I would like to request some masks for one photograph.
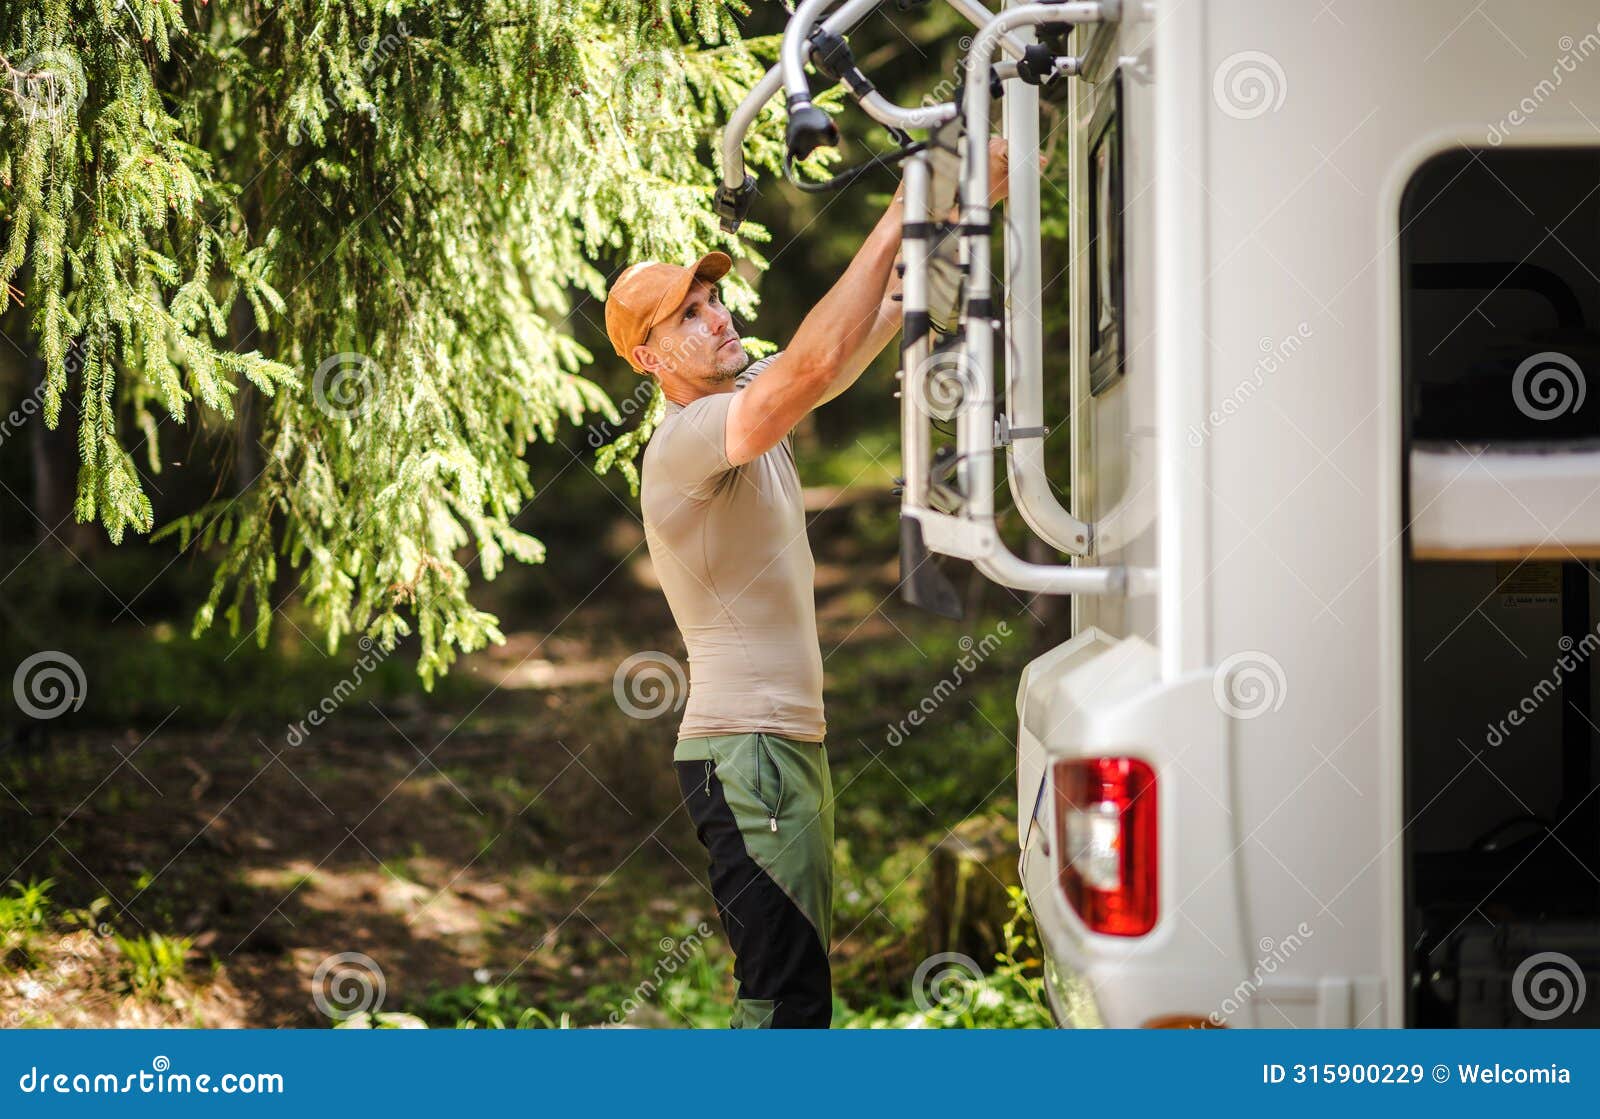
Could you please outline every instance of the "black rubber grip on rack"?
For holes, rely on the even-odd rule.
[[[789,154],[795,159],[804,159],[819,147],[834,147],[839,143],[839,133],[836,125],[827,113],[811,104],[803,97],[791,96],[786,139]]]

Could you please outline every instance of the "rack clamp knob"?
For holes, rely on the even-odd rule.
[[[1023,56],[1017,63],[1017,77],[1029,85],[1038,86],[1055,71],[1055,54],[1047,44],[1035,42],[1025,45]]]

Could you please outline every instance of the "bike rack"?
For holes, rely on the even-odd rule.
[[[906,195],[902,250],[904,262],[901,398],[902,459],[905,471],[901,515],[901,583],[904,600],[948,617],[961,617],[960,597],[931,559],[934,553],[970,560],[987,578],[1014,589],[1053,594],[1126,594],[1131,589],[1129,568],[1030,563],[1016,556],[1001,539],[995,524],[993,451],[1007,447],[1008,480],[1028,528],[1059,550],[1081,557],[1092,547],[1092,528],[1058,504],[1045,473],[1040,437],[1044,436],[1040,302],[1037,90],[1008,103],[1006,135],[1012,151],[1012,196],[1005,213],[1021,212],[1021,226],[1036,233],[1006,248],[1011,278],[1006,397],[1009,414],[996,418],[993,392],[997,311],[991,297],[988,147],[969,138],[987,136],[995,86],[1021,78],[1021,86],[1043,86],[1077,73],[1077,59],[1059,57],[1034,39],[1034,27],[1116,21],[1120,15],[1120,0],[1046,0],[991,13],[977,0],[946,0],[979,28],[963,62],[962,101],[907,109],[883,99],[855,66],[841,38],[884,0],[845,0],[824,17],[837,0],[804,0],[786,28],[780,58],[734,112],[723,141],[723,183],[716,196],[724,230],[737,229],[754,198],[756,182],[743,166],[742,137],[763,106],[782,88],[786,91],[788,157],[796,160],[839,141],[834,121],[813,104],[804,68],[809,56],[823,73],[844,81],[865,111],[901,138]],[[909,128],[931,132],[960,115],[964,122],[959,224],[951,231],[935,208],[931,153],[904,135]],[[935,239],[955,232],[965,295],[955,340],[936,349],[929,305],[929,276]],[[935,459],[930,432],[936,401],[953,386],[957,390],[955,454]],[[1012,58],[996,63],[1000,50]]]
[[[966,500],[960,517],[919,510],[903,510],[919,519],[924,539],[931,549],[971,560],[986,576],[1006,586],[1044,593],[1125,594],[1128,571],[1122,567],[1081,567],[1027,563],[1009,551],[999,536],[994,524],[992,451],[996,440],[993,404],[995,308],[991,306],[989,173],[987,151],[969,138],[988,134],[992,96],[987,76],[1000,34],[1017,27],[1059,23],[1074,24],[1114,19],[1119,13],[1116,5],[1097,0],[1081,2],[1024,4],[995,15],[974,38],[965,63],[966,170],[962,181],[961,236],[968,281],[963,353],[973,392],[957,417],[957,455],[966,473],[961,488]],[[1026,224],[1037,230],[1037,197]]]

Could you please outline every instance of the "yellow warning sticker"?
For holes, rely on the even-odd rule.
[[[1513,607],[1555,606],[1560,604],[1561,568],[1560,563],[1524,563],[1499,562],[1495,565],[1498,605]]]

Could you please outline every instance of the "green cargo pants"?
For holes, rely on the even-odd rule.
[[[673,757],[685,806],[710,857],[708,872],[717,910],[735,957],[735,997],[731,1027],[825,1028],[831,1023],[832,989],[827,954],[832,931],[834,801],[825,745],[762,732],[679,739]]]

